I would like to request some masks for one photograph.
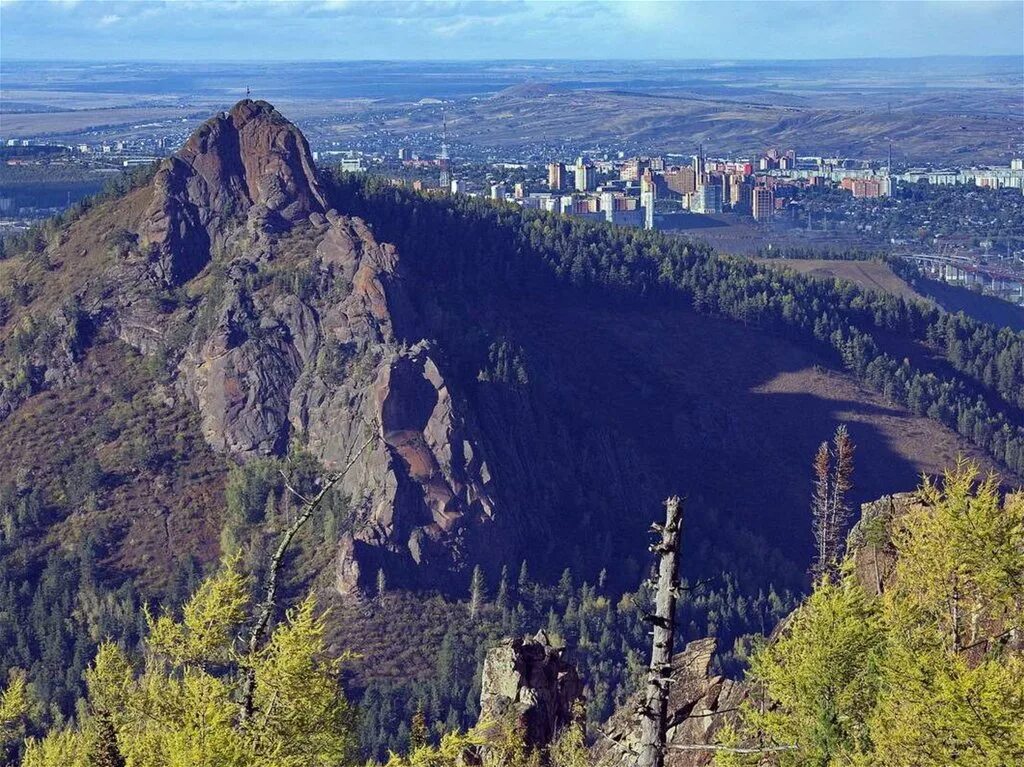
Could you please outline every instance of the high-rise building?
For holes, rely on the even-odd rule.
[[[398,150],[398,158],[401,162],[409,159],[409,150],[403,147]]]
[[[733,177],[733,183],[730,185],[728,201],[733,210],[739,212],[750,212],[752,203],[752,183],[748,181],[742,176],[737,175]]]
[[[691,204],[691,210],[696,213],[708,214],[721,213],[723,208],[722,185],[715,180],[709,179],[707,183],[700,185],[692,197]]]
[[[594,166],[584,162],[581,156],[577,161],[575,168],[575,187],[576,191],[583,192],[590,191],[596,188],[596,172]]]
[[[439,185],[441,189],[447,191],[450,189],[452,180],[451,165],[448,151],[446,125],[446,117],[443,116],[442,142],[438,159],[439,173]]]
[[[466,182],[464,180],[458,179],[453,178],[451,182],[450,189],[453,194],[465,194],[467,190]]]
[[[667,188],[673,192],[680,195],[685,195],[694,192],[696,188],[695,173],[693,167],[686,166],[684,167],[676,167],[667,169],[664,173],[664,178]]]
[[[845,190],[850,191],[855,198],[875,198],[887,194],[887,190],[891,190],[891,182],[888,177],[876,178],[847,178],[842,179],[840,186]]]
[[[650,169],[646,169],[640,179],[641,185],[640,200],[644,215],[644,229],[654,229],[654,215],[657,196],[657,185],[654,174]]]
[[[772,190],[764,186],[760,186],[753,189],[752,194],[752,212],[753,216],[756,221],[765,221],[771,218],[774,213],[774,194]]]
[[[519,200],[524,199],[527,195],[527,191],[525,183],[519,182],[514,185],[514,197]]]
[[[490,198],[496,200],[504,200],[506,197],[506,191],[503,183],[495,183],[490,186]]]
[[[700,186],[703,182],[705,170],[705,160],[702,145],[699,145],[698,150],[698,154],[693,157],[692,166],[695,178],[695,185]]]
[[[548,166],[548,186],[551,191],[562,191],[565,187],[565,166],[560,162],[551,162]]]

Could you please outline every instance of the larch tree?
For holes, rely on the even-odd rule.
[[[838,577],[817,579],[813,593],[773,638],[753,655],[749,678],[756,700],[742,709],[740,728],[723,736],[723,745],[748,744],[743,750],[725,748],[715,757],[718,765],[761,767],[839,766],[934,767],[1006,767],[1024,762],[1024,493],[1001,497],[996,477],[981,478],[976,466],[961,460],[939,484],[925,481],[914,502],[903,506],[889,522],[891,543],[896,552],[895,567],[879,597],[866,594],[850,559],[840,568]]]
[[[815,541],[815,557],[812,566],[813,579],[834,578],[838,575],[838,565],[842,558],[844,539],[851,512],[847,496],[852,487],[853,455],[855,447],[844,424],[836,428],[831,447],[827,441],[821,443],[814,459],[814,490],[812,502],[812,524]]]
[[[117,645],[102,643],[86,676],[86,711],[75,725],[53,731],[40,741],[28,741],[23,767],[62,767],[66,765],[129,764],[135,767],[333,767],[352,763],[356,755],[356,719],[338,684],[342,659],[328,659],[323,624],[311,596],[287,613],[285,620],[273,629],[266,644],[253,653],[237,640],[250,617],[247,581],[231,559],[186,603],[181,621],[167,615],[149,619],[142,667],[137,667]],[[255,679],[252,715],[244,718],[241,704],[246,669]]]

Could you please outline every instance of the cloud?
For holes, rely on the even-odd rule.
[[[374,19],[405,21],[417,19],[456,19],[498,17],[519,14],[527,10],[526,0],[477,0],[470,2],[466,0],[320,0],[313,2],[291,2],[287,0],[275,0],[275,3],[306,16],[319,17],[362,17]]]
[[[98,26],[103,27],[108,27],[116,24],[122,20],[122,16],[115,14],[108,14],[101,17],[98,22]]]

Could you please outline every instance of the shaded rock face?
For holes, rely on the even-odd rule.
[[[728,723],[736,724],[740,704],[748,698],[749,690],[743,683],[710,673],[711,663],[716,647],[716,639],[708,638],[688,643],[672,660],[672,681],[669,691],[666,767],[705,767],[713,762],[713,750],[673,750],[672,746],[710,745],[716,742],[718,732]],[[591,750],[592,763],[613,767],[633,767],[639,752],[641,694],[635,694],[601,727],[603,736],[598,738]]]
[[[564,658],[564,649],[552,645],[545,632],[541,631],[536,636],[507,640],[486,652],[481,683],[480,721],[499,721],[511,716],[522,726],[528,746],[540,748],[551,743],[559,730],[574,721],[574,706],[583,700],[583,685],[574,667]]]
[[[308,221],[316,243],[310,271],[313,286],[303,298],[288,293],[271,298],[246,287],[260,267],[256,262],[237,258],[228,268],[213,332],[194,341],[180,365],[185,390],[201,413],[203,433],[212,447],[242,459],[282,453],[293,438],[299,438],[331,470],[344,466],[372,434],[377,437],[360,455],[338,488],[350,500],[357,523],[354,533],[341,542],[337,563],[339,591],[353,594],[383,566],[396,586],[413,577],[409,565],[431,565],[427,579],[461,570],[465,526],[489,521],[494,513],[489,474],[457,395],[451,391],[431,343],[422,340],[410,346],[400,341],[397,327],[414,330],[417,324],[402,279],[394,247],[378,244],[363,222],[331,212]]]

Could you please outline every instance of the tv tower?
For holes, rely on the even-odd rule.
[[[443,122],[442,133],[442,142],[438,159],[439,171],[439,186],[445,192],[449,192],[451,189],[452,176],[447,141],[446,114],[442,110],[442,118]]]

